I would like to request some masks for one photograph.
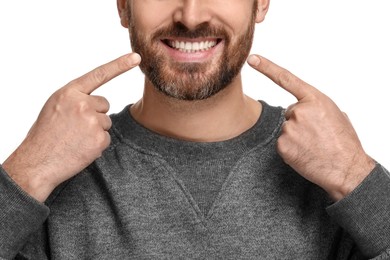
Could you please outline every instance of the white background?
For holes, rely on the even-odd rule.
[[[296,74],[334,99],[341,109],[347,112],[354,125],[367,152],[386,167],[390,169],[390,157],[387,151],[390,143],[388,118],[390,42],[389,38],[390,16],[390,2],[386,0],[330,0],[326,1],[302,0],[271,0],[270,10],[264,23],[257,26],[253,52],[265,56]],[[121,27],[117,16],[116,1],[78,0],[43,0],[37,1],[19,0],[17,1],[0,1],[0,162],[4,161],[23,139],[50,94],[71,80],[100,65],[128,52],[130,48],[127,31]],[[143,77],[138,68],[115,79],[97,91],[97,94],[104,95],[111,103],[110,113],[121,111],[122,107],[139,99],[142,94]],[[293,97],[245,64],[243,72],[245,90],[247,94],[257,99],[262,99],[273,105],[287,106],[295,101]]]

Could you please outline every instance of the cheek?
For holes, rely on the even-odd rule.
[[[159,28],[167,25],[172,22],[173,4],[169,4],[170,1],[145,0],[144,0],[133,1],[131,11],[132,9],[131,15],[133,19],[132,20],[136,26],[137,29],[149,34],[151,34]]]
[[[254,9],[253,1],[249,0],[230,0],[229,5],[226,5],[226,0],[222,0],[220,4],[216,10],[218,10],[219,18],[222,22],[233,30],[234,34],[242,34],[242,32],[246,31],[248,26],[253,19],[253,15]]]
[[[237,48],[239,51],[239,49],[244,48],[243,43],[248,44],[246,43],[252,42],[253,33],[254,27],[254,23],[253,19],[251,20],[252,16],[251,15],[250,19],[237,19],[236,16],[233,20],[226,21],[225,25],[229,25],[228,33],[230,37],[229,38],[227,42],[227,48],[229,52],[237,52]],[[227,27],[224,28],[227,29]]]
[[[234,19],[233,21],[235,25],[234,30],[235,35],[243,35],[253,23],[252,14],[247,12],[242,16],[246,18],[244,19],[236,19],[240,17],[235,17],[235,21]]]

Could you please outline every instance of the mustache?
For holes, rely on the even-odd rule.
[[[221,27],[212,26],[208,23],[204,23],[197,26],[195,29],[191,30],[181,23],[176,23],[166,27],[158,30],[152,35],[153,40],[163,39],[171,37],[186,38],[192,39],[199,38],[204,38],[208,37],[221,38],[226,40],[230,39],[228,33]]]

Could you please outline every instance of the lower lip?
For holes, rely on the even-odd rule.
[[[183,52],[176,49],[172,48],[164,43],[162,42],[160,43],[164,46],[172,60],[177,62],[190,63],[200,63],[209,61],[217,54],[222,52],[223,45],[224,41],[219,41],[218,44],[208,50],[195,52]]]

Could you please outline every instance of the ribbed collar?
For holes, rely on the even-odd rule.
[[[191,157],[200,159],[205,158],[211,159],[214,158],[221,158],[222,155],[228,157],[237,153],[244,153],[252,149],[257,146],[265,145],[279,134],[280,126],[283,121],[283,109],[280,107],[274,107],[269,105],[263,101],[260,101],[263,106],[262,112],[258,120],[255,125],[240,135],[229,140],[217,142],[194,142],[181,140],[164,136],[154,132],[146,128],[137,122],[131,115],[129,111],[130,105],[126,106],[120,113],[112,115],[113,126],[112,131],[121,143],[125,143],[142,150],[147,153],[159,154],[163,157],[174,157],[179,158],[183,156],[187,158]]]

